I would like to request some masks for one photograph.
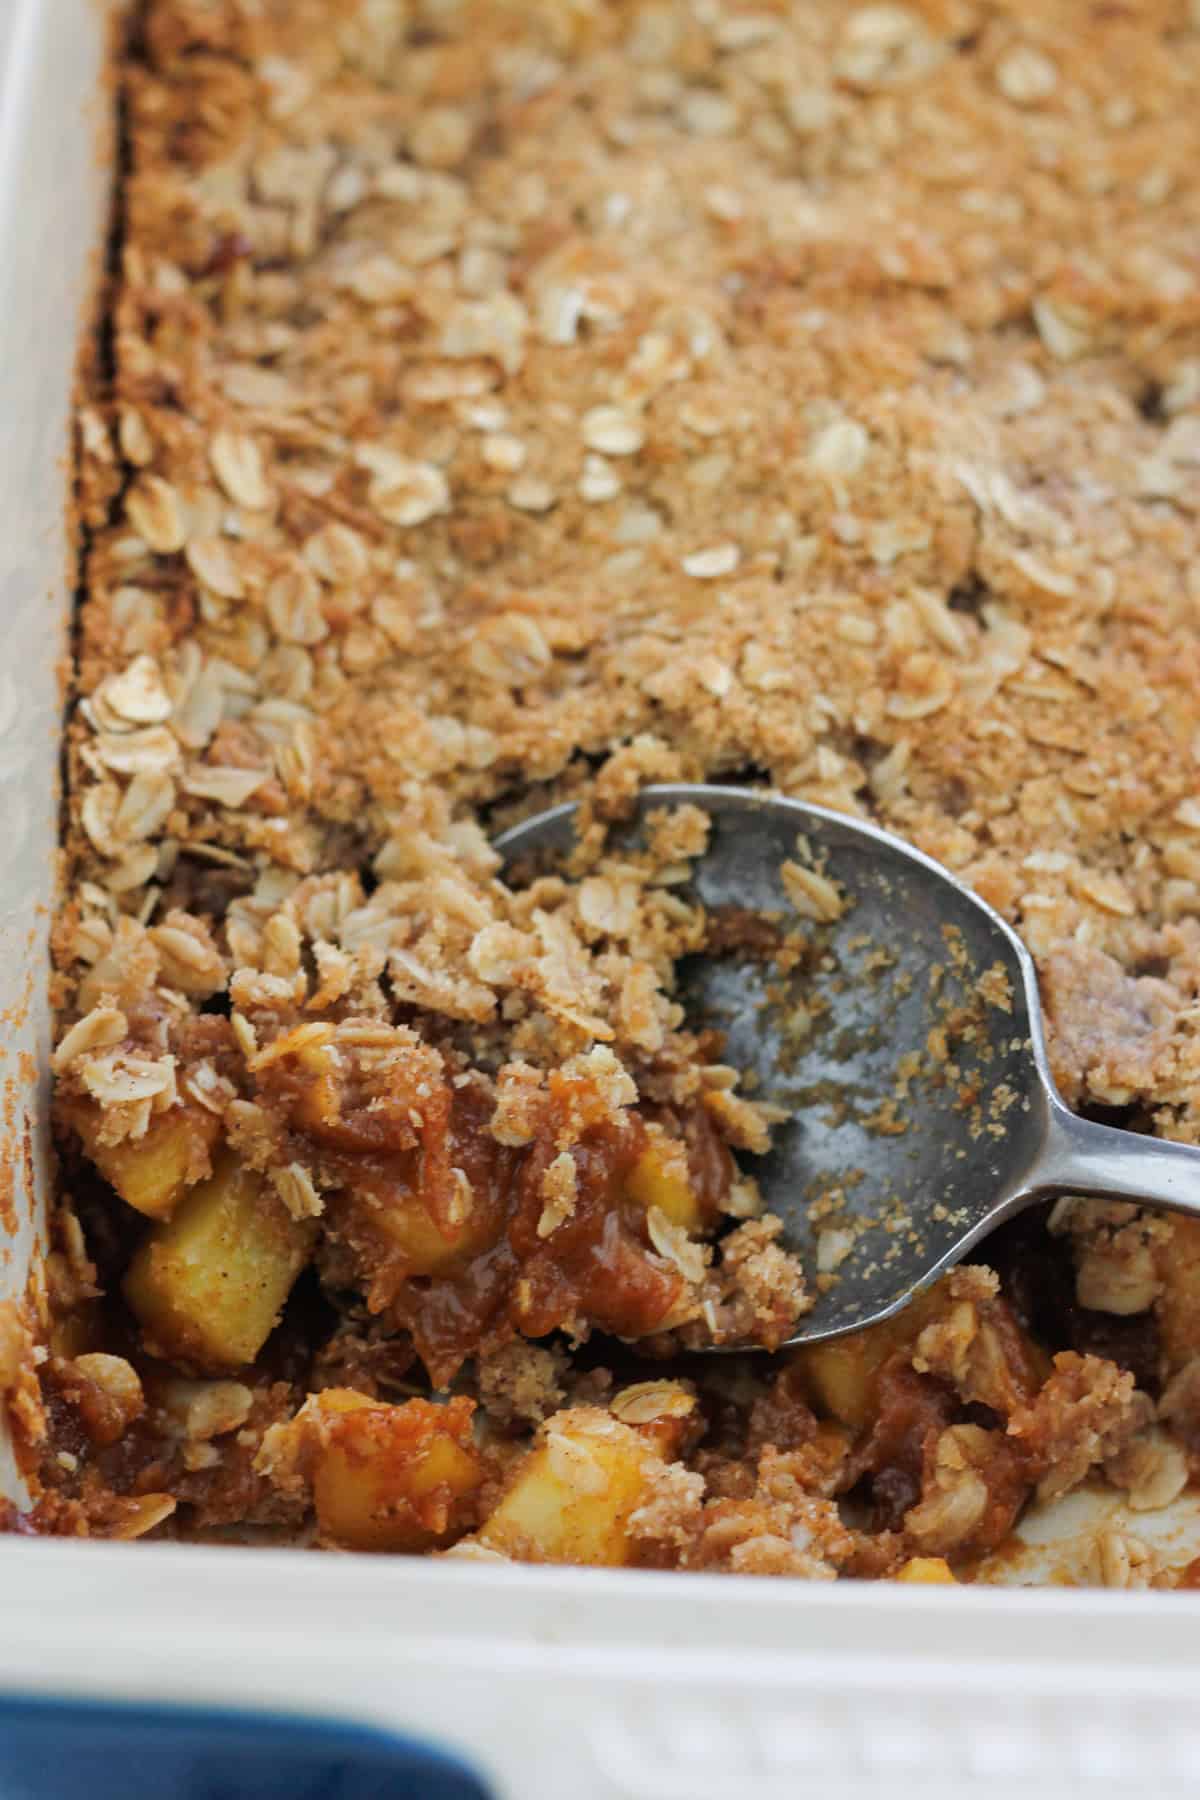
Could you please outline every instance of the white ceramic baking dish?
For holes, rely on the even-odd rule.
[[[76,1544],[0,1537],[0,1794],[64,1794],[76,1788],[5,1777],[4,1746],[62,1726],[63,1712],[27,1712],[6,1741],[4,1707],[25,1699],[219,1709],[383,1727],[458,1751],[497,1796],[580,1799],[795,1794],[912,1796],[1122,1794],[1151,1783],[1164,1799],[1200,1781],[1200,1718],[1194,1704],[1200,1596],[1053,1588],[1018,1593],[519,1569],[260,1551]],[[0,816],[4,827],[0,874],[0,1111],[19,1224],[0,1246],[0,1297],[23,1292],[39,1243],[47,1040],[46,939],[53,893],[62,661],[68,642],[72,578],[66,523],[70,390],[109,212],[102,8],[93,0],[0,0]],[[1023,1543],[994,1569],[997,1581],[1080,1576],[1094,1550],[1096,1521],[1117,1502],[1084,1495],[1023,1526]],[[1200,1551],[1200,1509],[1192,1498],[1132,1526],[1178,1563]],[[379,1793],[446,1794],[435,1774],[408,1772]],[[0,1432],[0,1494],[20,1497],[15,1468]]]

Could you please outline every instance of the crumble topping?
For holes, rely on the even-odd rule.
[[[49,1325],[0,1314],[0,1387],[28,1442],[47,1437],[42,1524],[121,1535],[253,1525],[360,1547],[788,1573],[889,1575],[945,1557],[966,1573],[1027,1504],[1102,1471],[1138,1508],[1173,1498],[1199,1435],[1200,1245],[1190,1224],[1070,1199],[1038,1251],[1068,1274],[1074,1309],[1051,1324],[1030,1283],[963,1268],[898,1323],[738,1372],[630,1385],[610,1333],[655,1356],[718,1341],[781,1343],[812,1298],[751,1180],[773,1122],[677,1005],[675,965],[706,940],[686,879],[707,827],[686,808],[652,822],[642,853],[615,850],[608,830],[648,781],[738,778],[884,823],[948,865],[1018,926],[1040,965],[1055,1073],[1068,1099],[1196,1143],[1200,930],[1195,513],[1200,502],[1200,336],[1195,303],[1197,22],[1174,0],[1095,10],[1080,0],[916,0],[909,6],[664,1],[565,7],[556,0],[148,0],[133,8],[121,69],[128,147],[107,371],[80,410],[76,485],[86,544],[75,703],[67,730],[66,899],[55,933],[56,1107],[66,1171],[49,1274],[55,1317],[39,1395],[31,1346]],[[579,803],[579,847],[566,869],[510,886],[488,842],[506,825],[563,799]],[[1113,1586],[1169,1579],[1136,1538],[1109,1534],[1096,1569]],[[789,861],[782,877],[801,917],[834,920],[845,898],[820,871]],[[245,1250],[228,1305],[196,1275],[234,1244]],[[817,1276],[830,1277],[845,1249],[828,1231]]]

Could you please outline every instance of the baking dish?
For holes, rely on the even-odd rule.
[[[980,1791],[1122,1791],[1151,1772],[1168,1795],[1200,1773],[1200,1737],[1188,1716],[1193,1602],[1187,1595],[955,1592],[609,1575],[166,1548],[126,1549],[5,1539],[0,1687],[6,1695],[122,1705],[245,1709],[402,1731],[461,1754],[497,1794],[718,1794],[753,1783],[765,1793],[793,1791],[802,1779],[842,1793]],[[0,1297],[22,1293],[38,1255],[40,1204],[45,1193],[46,939],[55,872],[57,746],[72,585],[64,499],[69,407],[76,356],[106,230],[111,158],[102,85],[104,14],[88,0],[11,0],[0,19],[0,313],[6,332],[0,591],[7,653],[0,668],[0,772],[7,840],[0,906],[0,1006],[6,1019],[4,1112],[14,1225],[0,1255]],[[1096,1507],[1115,1504],[1081,1494],[1051,1517],[1031,1518],[995,1578],[1070,1577],[1093,1537]],[[1182,1564],[1200,1548],[1197,1506],[1190,1499],[1138,1526]],[[0,1493],[17,1493],[12,1457],[0,1446]]]

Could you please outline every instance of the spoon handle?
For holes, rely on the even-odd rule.
[[[1047,1135],[1026,1183],[1028,1193],[1041,1197],[1069,1193],[1136,1202],[1200,1216],[1200,1149],[1084,1120],[1057,1103],[1052,1109]]]

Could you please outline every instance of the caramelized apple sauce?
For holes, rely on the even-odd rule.
[[[712,1232],[736,1173],[732,1158],[702,1103],[683,1109],[660,1105],[614,1109],[598,1084],[586,1078],[552,1071],[530,1105],[524,1144],[501,1143],[491,1128],[496,1103],[491,1085],[477,1071],[447,1080],[434,1053],[417,1049],[390,1067],[384,1082],[347,1073],[331,1042],[308,1038],[295,1052],[272,1058],[258,1075],[257,1098],[284,1126],[284,1154],[317,1169],[326,1192],[327,1276],[364,1289],[370,1310],[409,1333],[435,1381],[449,1380],[466,1357],[515,1334],[538,1339],[560,1329],[581,1340],[592,1328],[630,1339],[667,1329],[688,1285],[679,1267],[653,1243],[652,1214],[685,1213],[682,1225]]]

